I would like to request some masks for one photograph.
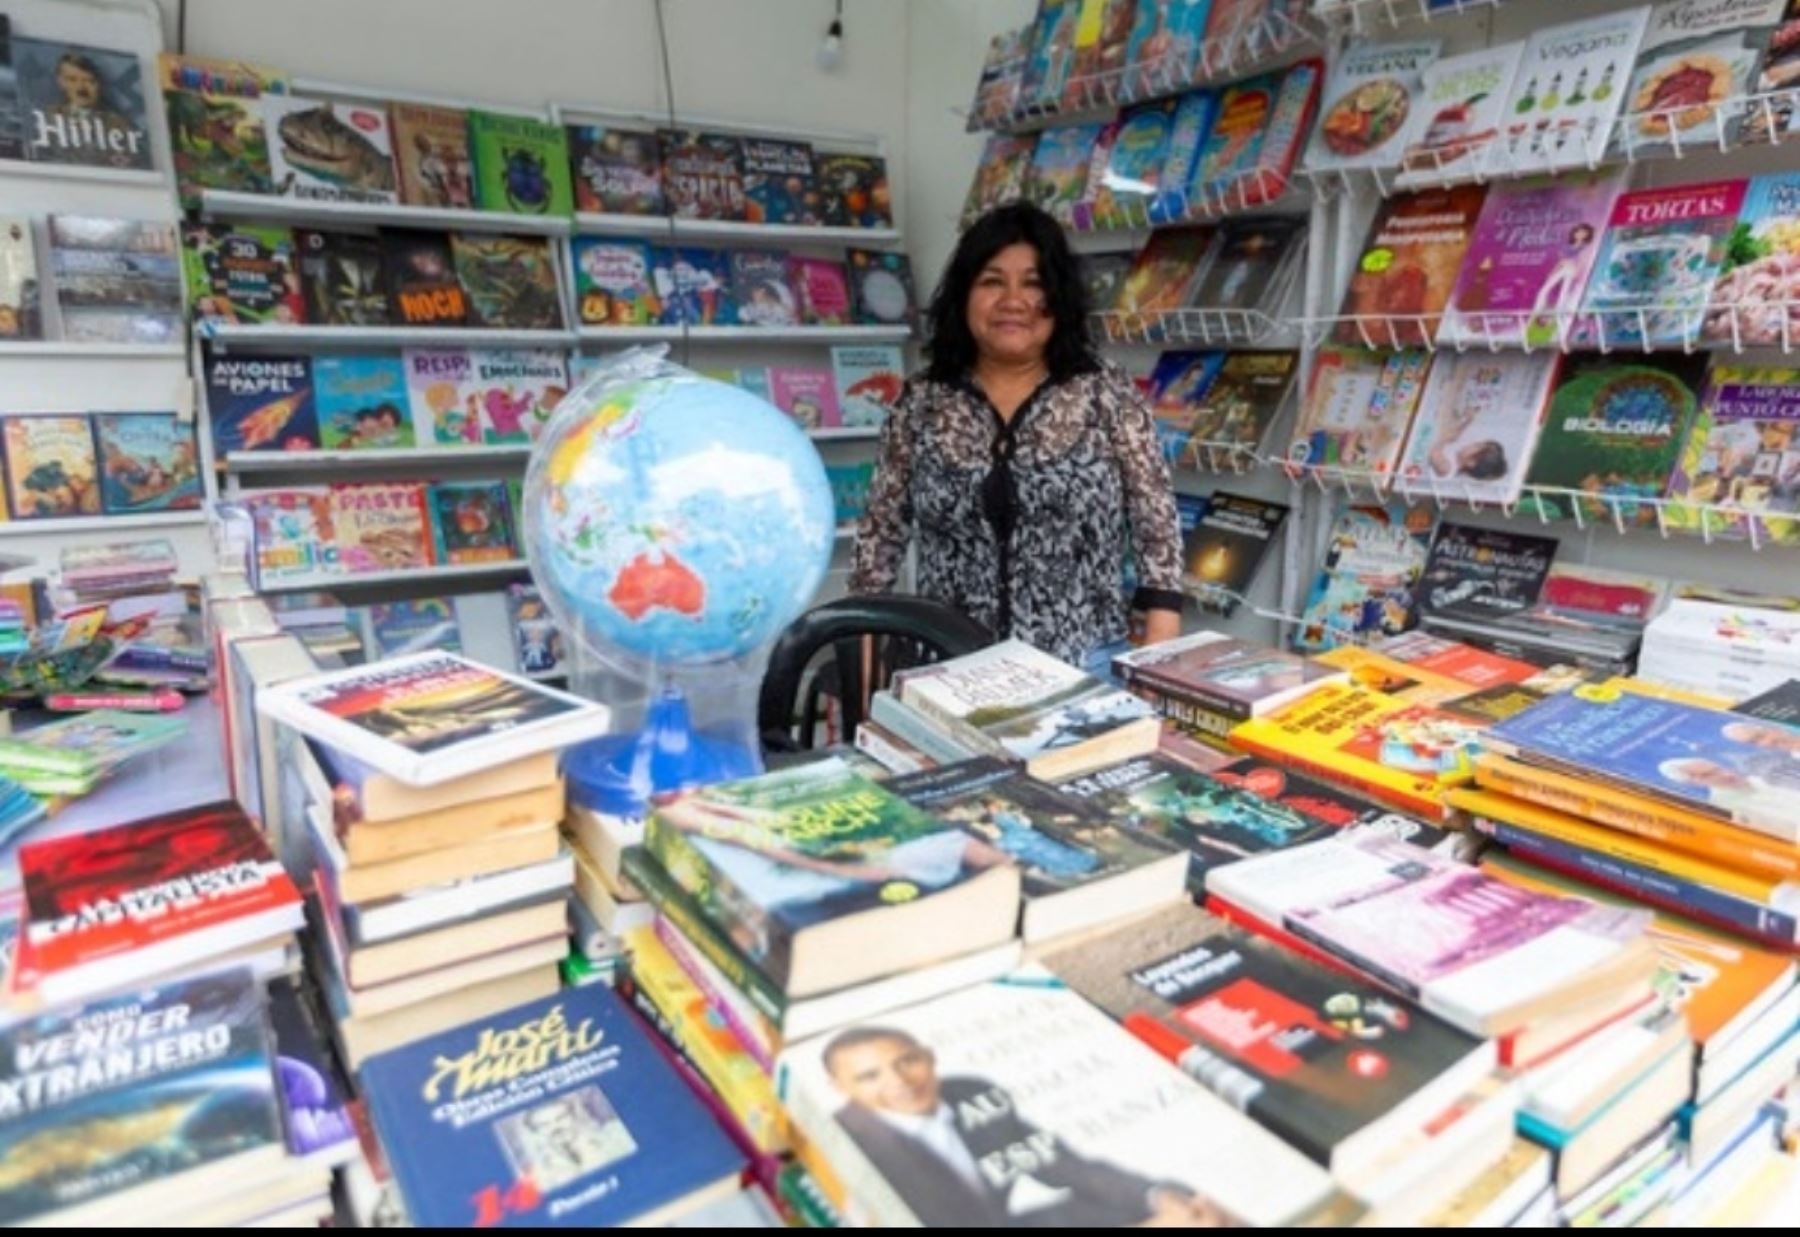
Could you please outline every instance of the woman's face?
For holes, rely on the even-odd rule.
[[[1012,363],[1041,363],[1054,329],[1039,276],[1037,250],[1026,243],[1017,243],[998,251],[976,278],[967,303],[967,322],[982,359]]]

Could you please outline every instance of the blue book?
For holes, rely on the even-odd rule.
[[[241,355],[208,356],[205,369],[207,411],[211,421],[215,455],[221,458],[235,451],[315,450],[321,445],[314,401],[311,362],[307,357]]]
[[[415,445],[405,368],[399,356],[322,356],[313,361],[317,413],[322,447],[327,450],[374,448],[409,448]]]
[[[279,977],[269,982],[269,1015],[275,1043],[284,1128],[291,1155],[331,1167],[349,1163],[361,1153],[350,1110],[349,1091],[331,1051],[317,1012],[294,979]]]
[[[1174,465],[1182,461],[1189,446],[1193,424],[1205,396],[1226,361],[1223,353],[1182,350],[1161,353],[1151,377],[1149,399],[1156,416],[1158,435],[1165,459]]]
[[[604,986],[591,986],[550,997],[371,1058],[360,1073],[373,1120],[413,1224],[423,1227],[480,1225],[585,1227],[658,1224],[678,1217],[734,1191],[747,1162],[664,1058],[616,994]]]
[[[1179,100],[1168,139],[1166,155],[1158,181],[1158,191],[1150,206],[1150,215],[1153,222],[1167,222],[1184,218],[1189,210],[1187,194],[1217,115],[1219,96],[1216,90],[1202,89],[1183,95]]]
[[[729,254],[721,251],[683,247],[656,249],[653,276],[663,324],[697,326],[735,325],[738,321],[732,290],[732,274]]]

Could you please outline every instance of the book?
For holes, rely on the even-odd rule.
[[[1304,247],[1306,228],[1304,220],[1278,218],[1262,220],[1229,220],[1222,224],[1210,259],[1191,291],[1188,303],[1206,310],[1251,311],[1268,314],[1280,311]]]
[[[321,487],[252,492],[241,496],[238,502],[249,511],[252,520],[257,581],[273,583],[337,570],[337,560],[328,489]]]
[[[874,473],[872,460],[857,464],[827,466],[827,476],[834,502],[834,518],[839,529],[858,523],[865,514]]]
[[[31,789],[30,783],[40,774],[90,781],[136,757],[176,741],[187,731],[183,719],[128,714],[112,710],[94,710],[0,739],[0,770]]]
[[[405,370],[410,414],[421,446],[454,447],[481,443],[479,405],[472,353],[467,349],[438,349],[410,348],[403,350],[401,358]]]
[[[855,428],[874,428],[883,424],[890,409],[898,403],[905,381],[904,354],[898,345],[871,345],[867,346],[837,346],[832,348],[832,373],[842,425]]]
[[[1209,497],[1206,508],[1193,529],[1184,535],[1183,585],[1197,596],[1202,610],[1229,618],[1252,586],[1263,561],[1289,513],[1289,507],[1219,490]]]
[[[1126,81],[1133,91],[1161,92],[1191,81],[1202,64],[1201,56],[1212,0],[1139,0],[1125,54],[1129,72]]]
[[[1489,529],[1444,521],[1439,524],[1417,591],[1418,604],[1425,613],[1451,613],[1474,620],[1525,611],[1537,603],[1559,543],[1553,538]]]
[[[1060,105],[1072,66],[1075,32],[1083,0],[1038,0],[1036,16],[1026,31],[1026,59],[1020,90],[1020,105],[1028,115],[1057,110]]]
[[[72,342],[168,343],[180,338],[183,323],[181,255],[175,227],[158,222],[56,214],[49,216],[50,267],[62,323],[62,338]]]
[[[1192,424],[1192,441],[1211,456],[1215,450],[1229,448],[1257,451],[1288,399],[1299,371],[1298,354],[1290,351],[1250,351],[1228,352],[1213,379],[1199,399]]]
[[[567,136],[562,128],[528,116],[473,109],[468,112],[469,142],[474,171],[476,204],[480,210],[529,215],[566,216],[573,214],[573,189]]]
[[[731,271],[729,255],[723,251],[682,247],[655,249],[652,278],[664,322],[671,325],[686,324],[692,326],[727,325],[736,322],[736,308],[731,289]],[[803,302],[808,290],[796,277],[795,283]],[[820,266],[837,265],[819,260],[803,260]],[[846,298],[845,311],[847,321],[848,303]]]
[[[1221,353],[1183,350],[1161,353],[1150,377],[1148,395],[1165,459],[1178,466],[1188,461],[1194,420],[1199,402],[1210,387],[1223,363],[1224,357]]]
[[[1476,352],[1438,357],[1433,364],[1395,476],[1406,489],[1423,488],[1471,503],[1510,507],[1520,497],[1560,365],[1560,356],[1555,352],[1521,354]]]
[[[565,655],[561,630],[535,585],[510,584],[507,593],[508,615],[515,639],[518,671],[527,674],[546,674],[554,671],[563,665]]]
[[[1485,172],[1506,120],[1505,105],[1525,48],[1522,40],[1438,58],[1424,68],[1400,141],[1400,174],[1394,179],[1397,187],[1408,190],[1428,181],[1479,176]]]
[[[1340,344],[1379,347],[1426,346],[1435,340],[1470,245],[1487,191],[1484,185],[1468,184],[1402,193],[1386,200],[1375,216],[1344,299],[1334,337]]]
[[[30,415],[0,418],[4,441],[8,508],[12,519],[65,518],[102,514],[101,493],[97,472],[97,459],[90,419],[84,416],[54,416]]]
[[[1733,707],[1733,711],[1750,717],[1792,725],[1800,724],[1800,680],[1790,679],[1779,686]]]
[[[1322,117],[1305,156],[1310,170],[1323,171],[1371,167],[1388,168],[1401,164],[1410,118],[1424,107],[1424,78],[1438,59],[1443,47],[1442,39],[1419,39],[1386,43],[1356,42],[1334,59],[1323,89]]]
[[[1614,142],[1635,157],[1653,157],[1709,140],[1719,141],[1735,130],[1747,110],[1741,105],[1721,108],[1722,101],[1740,99],[1754,92],[1754,75],[1783,14],[1785,0],[1738,0],[1718,7],[1698,0],[1662,0],[1652,8],[1622,106],[1626,117]]]
[[[1374,832],[1442,854],[1458,855],[1461,834],[1446,828],[1428,824],[1414,817],[1401,815],[1336,783],[1329,784],[1295,772],[1276,763],[1250,756],[1241,756],[1211,770],[1209,775],[1221,784],[1278,805],[1305,818],[1345,833],[1355,831]]]
[[[657,216],[667,213],[662,178],[662,154],[656,132],[611,126],[571,125],[567,127],[575,206],[578,212]]]
[[[283,1136],[290,1156],[313,1165],[342,1167],[361,1155],[350,1110],[350,1091],[328,1041],[328,1034],[310,996],[296,979],[280,977],[270,980],[268,991],[268,1016],[275,1052],[276,1072],[281,1081],[280,1095]]]
[[[1542,669],[1532,663],[1498,655],[1433,634],[1437,626],[1435,622],[1428,630],[1414,631],[1382,641],[1376,650],[1381,656],[1437,678],[1447,678],[1463,685],[1464,692],[1495,690],[1517,686],[1529,695],[1530,685],[1538,681]],[[1456,699],[1430,700],[1449,711],[1465,710],[1471,697],[1460,693]],[[1500,554],[1514,553],[1529,564],[1536,547],[1502,548]],[[1490,611],[1494,621],[1503,621],[1511,613],[1502,602]],[[1471,622],[1483,621],[1488,617],[1471,608]],[[1533,574],[1529,565],[1519,574],[1529,581]],[[1453,607],[1431,617],[1460,613]],[[1425,701],[1425,692],[1415,692],[1413,697]],[[1484,533],[1490,530],[1462,530],[1465,537],[1469,532]]]
[[[200,58],[163,52],[159,57],[159,76],[167,115],[178,189],[184,207],[196,206],[204,189],[259,193],[270,193],[270,167],[267,138],[258,101],[264,93],[286,93],[289,83],[283,71],[251,63]]]
[[[1216,632],[1200,631],[1123,653],[1114,659],[1114,673],[1127,687],[1156,702],[1168,701],[1186,703],[1233,723],[1277,711],[1305,697],[1324,683],[1346,682],[1349,675],[1290,653],[1241,641]]]
[[[1134,263],[1134,255],[1130,253],[1098,253],[1081,255],[1080,259],[1090,312],[1101,313],[1115,309],[1119,294]]]
[[[1024,903],[1020,933],[1027,944],[1049,940],[1183,899],[1188,862],[1181,848],[1120,827],[1101,812],[1024,774],[1015,766],[989,757],[893,778],[885,789],[928,813],[983,840],[1012,860],[1020,870]]]
[[[444,234],[409,230],[383,229],[380,235],[383,279],[394,324],[404,326],[462,326],[471,316],[470,297],[458,281],[448,239]]]
[[[331,519],[339,570],[350,574],[420,569],[433,563],[425,500],[425,487],[418,483],[378,483],[332,484],[330,501]]]
[[[292,230],[286,228],[186,223],[182,227],[184,274],[188,303],[197,321],[290,325],[305,322],[305,307]]]
[[[194,425],[172,413],[98,413],[93,415],[93,436],[98,455],[102,508],[109,515],[200,509],[203,497],[198,443]]]
[[[965,202],[960,222],[965,229],[977,219],[995,207],[1025,198],[1028,173],[1032,163],[1037,143],[1037,133],[1021,134],[994,132],[988,136]]]
[[[536,441],[569,390],[569,381],[563,353],[557,349],[477,349],[471,351],[474,390],[483,441],[489,444],[520,444]]]
[[[1573,338],[1582,345],[1688,347],[1698,339],[1705,324],[1713,288],[1723,266],[1746,196],[1747,181],[1733,180],[1627,193],[1617,199],[1580,307]]]
[[[377,659],[428,651],[463,653],[462,638],[453,601],[447,598],[415,598],[407,600],[371,605],[366,614],[372,656]]]
[[[1064,92],[1063,104],[1071,109],[1091,104],[1097,84],[1112,83],[1116,89],[1127,60],[1130,36],[1135,17],[1135,0],[1086,0],[1078,14],[1073,50],[1074,58]]]
[[[512,515],[504,485],[498,482],[440,483],[431,484],[428,491],[436,560],[442,563],[457,565],[475,563],[512,561],[520,554],[514,532]]]
[[[510,330],[559,330],[563,327],[559,283],[548,239],[453,232],[450,241],[455,273],[469,300],[471,325]]]
[[[829,759],[754,778],[684,792],[659,802],[646,825],[645,847],[677,885],[694,897],[780,990],[797,997],[816,995],[1007,941],[1016,935],[1020,875],[1000,853],[850,771],[841,761]],[[806,857],[805,867],[785,860],[789,855]]]
[[[1017,111],[1031,32],[1031,26],[997,33],[990,41],[974,101],[970,111],[972,128],[978,123],[989,124],[1007,119]]]
[[[769,372],[771,402],[807,430],[839,427],[843,424],[832,372],[828,370],[791,367],[772,367]]]
[[[1071,221],[1075,207],[1084,200],[1094,150],[1106,125],[1096,122],[1049,127],[1038,135],[1024,185],[1024,197],[1065,223]]]
[[[1260,189],[1256,176],[1283,77],[1278,73],[1265,73],[1227,85],[1220,92],[1215,115],[1187,187],[1188,202],[1215,209],[1219,206],[1248,206],[1247,196],[1253,189]]]
[[[1123,111],[1109,145],[1096,148],[1084,195],[1095,222],[1104,227],[1121,228],[1151,223],[1150,210],[1165,190],[1163,175],[1178,106],[1175,99],[1160,99],[1138,104]]]
[[[820,216],[826,227],[891,228],[893,224],[890,189],[885,160],[878,156],[829,152],[815,154],[815,178],[821,201]]]
[[[1192,292],[1208,265],[1217,235],[1212,228],[1183,228],[1156,231],[1138,255],[1118,294],[1114,309],[1123,315],[1150,314],[1180,308],[1189,304]]]
[[[234,802],[226,801],[153,817],[88,834],[24,844],[18,854],[26,906],[12,980],[16,993],[36,993],[49,1004],[84,1000],[219,959],[232,950],[265,943],[301,927],[300,895],[259,829]]]
[[[1201,1225],[1289,1223],[1333,1209],[1331,1186],[1324,1170],[1186,1077],[1041,968],[1032,968],[786,1049],[778,1060],[795,1124],[877,1224],[942,1227],[1003,1224],[1022,1215],[1043,1225],[1132,1225],[1155,1219]],[[959,1175],[931,1144],[899,1132],[890,1119],[923,1108],[933,1098],[947,1105],[956,1141],[975,1162],[995,1165],[992,1174]],[[860,1073],[891,1070],[903,1056],[912,1060],[925,1101],[905,1102],[851,1085]],[[1102,1123],[1082,1118],[1107,1113]]]
[[[854,317],[857,324],[911,327],[914,316],[914,296],[910,262],[904,253],[880,252],[852,248],[848,252],[849,271],[854,297]]]
[[[1655,576],[1613,571],[1565,562],[1553,565],[1541,595],[1541,602],[1547,612],[1639,631],[1662,606],[1669,589],[1669,581]]]
[[[1777,141],[1794,129],[1795,97],[1790,91],[1799,74],[1800,52],[1800,10],[1789,0],[1753,80],[1752,93],[1767,96],[1763,105],[1752,107],[1737,129],[1737,139],[1749,145]]]
[[[1290,464],[1310,468],[1362,470],[1383,478],[1398,468],[1414,417],[1422,399],[1435,358],[1421,350],[1390,352],[1327,345],[1320,349],[1286,456]]]
[[[1150,217],[1153,222],[1164,223],[1189,217],[1192,207],[1189,198],[1205,146],[1218,112],[1220,94],[1217,90],[1202,88],[1189,91],[1179,97],[1171,127],[1164,161],[1159,177],[1160,191],[1150,205]],[[1146,0],[1139,13],[1154,6]]]
[[[746,223],[777,225],[817,225],[822,221],[824,203],[815,178],[814,153],[810,143],[763,137],[740,138]]]
[[[1411,626],[1416,609],[1415,589],[1424,568],[1436,520],[1429,506],[1393,501],[1381,507],[1346,507],[1334,526],[1327,552],[1304,613],[1305,623],[1295,637],[1296,649],[1320,653],[1361,636],[1398,634]]]
[[[33,162],[145,171],[153,167],[154,155],[147,114],[141,61],[136,53],[15,36],[9,39],[24,157]]]
[[[783,251],[741,250],[729,253],[731,299],[735,305],[737,321],[744,325],[770,327],[792,327],[800,324],[801,318],[795,290],[789,281],[789,258]]]
[[[1527,481],[1532,491],[1523,508],[1551,519],[1567,518],[1576,503],[1591,520],[1643,525],[1655,522],[1655,508],[1637,500],[1662,498],[1699,411],[1707,357],[1659,352],[1630,358],[1574,353],[1563,361]]]
[[[651,276],[656,263],[651,246],[646,242],[577,236],[572,245],[579,321],[586,325],[653,325],[661,320],[662,308]]]
[[[41,290],[31,222],[27,217],[0,217],[0,340],[41,339],[43,331]]]
[[[1752,178],[1711,294],[1711,304],[1704,320],[1703,335],[1710,342],[1730,342],[1737,346],[1784,346],[1792,338],[1790,268],[1794,251],[1793,223],[1800,214],[1800,178],[1789,174],[1771,174]]]
[[[719,220],[743,220],[748,212],[744,194],[741,143],[736,136],[660,128],[656,135],[661,148],[664,191],[670,215],[680,218]]]
[[[1800,535],[1800,525],[1779,516],[1800,513],[1800,469],[1784,467],[1800,422],[1800,370],[1716,364],[1711,368],[1701,405],[1670,482],[1668,497],[1713,509],[1675,504],[1664,515],[1676,527],[1701,530],[1710,536],[1745,538],[1753,521],[1761,538],[1788,542]]]
[[[0,1139],[0,1154],[18,1167],[0,1202],[0,1219],[7,1223],[147,1223],[153,1219],[176,1221],[198,1196],[256,1186],[287,1170],[273,1050],[261,984],[242,968],[220,974],[153,985],[91,1005],[46,1012],[0,1032],[0,1079],[20,1100]],[[68,1138],[82,1153],[64,1158],[47,1152]],[[88,1077],[86,1086],[50,1086],[51,1079]],[[98,1027],[107,1027],[104,1043],[94,1039]]]
[[[843,264],[832,260],[800,257],[789,258],[788,279],[797,296],[802,320],[808,326],[841,326],[851,324],[852,304],[849,281]]]
[[[1614,123],[1625,101],[1631,73],[1650,15],[1650,5],[1639,6],[1539,29],[1529,35],[1507,99],[1505,141],[1495,152],[1496,163],[1516,173],[1594,165],[1606,151]]]
[[[416,445],[408,397],[406,371],[397,355],[353,356],[327,355],[314,358],[313,373],[322,447],[327,450],[407,448]]]
[[[257,696],[257,709],[312,738],[352,753],[356,762],[407,786],[426,787],[468,776],[603,733],[610,721],[609,709],[449,654],[426,653],[313,676],[266,689]]]
[[[385,326],[389,320],[389,307],[382,275],[380,243],[373,237],[299,230],[295,234],[297,257],[308,320],[316,324],[354,326]]]
[[[473,163],[466,110],[398,101],[390,103],[391,144],[398,175],[399,199],[411,206],[457,210],[476,210]]]
[[[267,93],[259,100],[270,156],[272,193],[312,200],[394,204],[399,197],[386,107]]]
[[[1293,169],[1301,154],[1318,108],[1324,64],[1316,57],[1295,62],[1282,73],[1249,176],[1235,184],[1220,199],[1231,208],[1251,209],[1275,203],[1288,189]]]

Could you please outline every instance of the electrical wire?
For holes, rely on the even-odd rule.
[[[664,0],[653,0],[653,6],[661,69],[664,87],[668,126],[672,130],[680,129],[676,104],[670,45],[664,11]],[[691,323],[685,308],[680,315],[680,361],[683,366],[691,368]],[[670,244],[673,251],[677,238],[675,216],[671,213],[666,216]],[[678,255],[671,255],[671,271],[679,269]],[[676,288],[678,303],[680,289]]]

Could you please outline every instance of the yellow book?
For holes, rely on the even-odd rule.
[[[1731,710],[1737,702],[1727,698],[1630,677],[1619,676],[1606,681],[1603,686],[1645,697],[1686,704],[1697,707],[1725,711]]]
[[[1422,669],[1364,647],[1345,645],[1317,656],[1314,661],[1351,673],[1353,684],[1412,703],[1436,704],[1466,696],[1473,690],[1468,684],[1449,676]]]

